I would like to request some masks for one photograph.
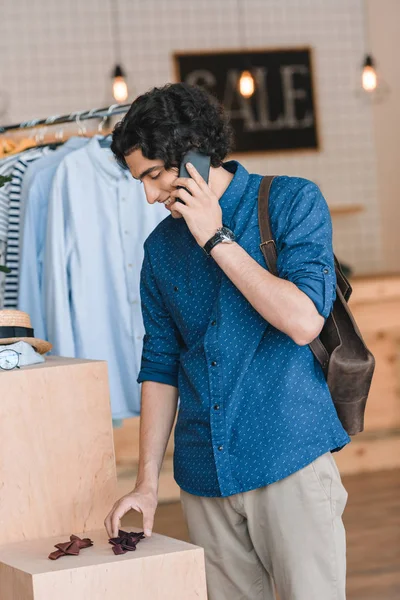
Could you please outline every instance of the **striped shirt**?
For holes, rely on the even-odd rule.
[[[35,148],[17,156],[17,160],[13,163],[13,167],[11,173],[12,177],[12,181],[7,185],[6,192],[8,196],[8,216],[7,239],[6,264],[13,271],[6,275],[3,306],[7,309],[17,309],[18,299],[19,265],[20,235],[20,215],[21,207],[20,202],[22,182],[25,173],[30,163],[44,156],[51,151],[47,146],[42,148]]]
[[[7,240],[9,213],[9,191],[10,183],[8,182],[0,188],[0,241],[6,242]],[[0,176],[6,177],[11,175],[15,164],[19,159],[21,155],[15,155],[2,159],[0,162]]]

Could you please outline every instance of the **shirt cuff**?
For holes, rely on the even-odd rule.
[[[153,381],[170,385],[178,388],[178,368],[175,366],[170,366],[145,360],[142,360],[141,370],[137,379],[138,384],[144,381]]]
[[[321,270],[321,277],[309,276],[301,277],[294,282],[296,286],[308,296],[313,302],[319,314],[326,319],[331,312],[336,295],[335,288],[335,282],[332,276],[331,268],[323,267]]]

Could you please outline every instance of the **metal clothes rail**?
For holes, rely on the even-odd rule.
[[[128,104],[123,105],[115,104],[105,108],[87,110],[74,112],[68,115],[57,115],[42,119],[36,119],[25,121],[19,124],[0,126],[0,134],[14,130],[31,129],[40,126],[47,126],[60,124],[64,123],[75,122],[79,124],[82,121],[95,118],[104,119],[113,116],[113,115],[126,113],[132,105]]]

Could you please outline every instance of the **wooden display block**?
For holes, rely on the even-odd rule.
[[[376,437],[367,433],[362,433],[354,437],[351,443],[349,444],[339,452],[333,454],[340,472],[343,475],[349,475],[359,473],[376,471],[400,468],[400,432],[388,432],[382,431]]]
[[[114,600],[118,598],[148,600],[207,600],[203,549],[187,543],[156,534],[139,542],[136,551],[115,557],[104,530],[88,532],[78,537],[90,537],[94,543],[92,547],[81,550],[79,556],[65,556],[53,562],[47,558],[56,543],[68,541],[69,536],[17,543],[0,548],[0,600]]]
[[[112,425],[108,385],[107,366],[105,362],[49,357],[45,363],[7,372],[0,372],[0,545],[10,542],[35,539],[79,531],[100,529],[117,495]]]

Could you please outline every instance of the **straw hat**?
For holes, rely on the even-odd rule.
[[[29,315],[24,312],[16,310],[0,310],[0,345],[8,345],[20,341],[28,342],[39,354],[44,354],[51,350],[52,346],[49,342],[34,338],[34,331],[32,327]]]

